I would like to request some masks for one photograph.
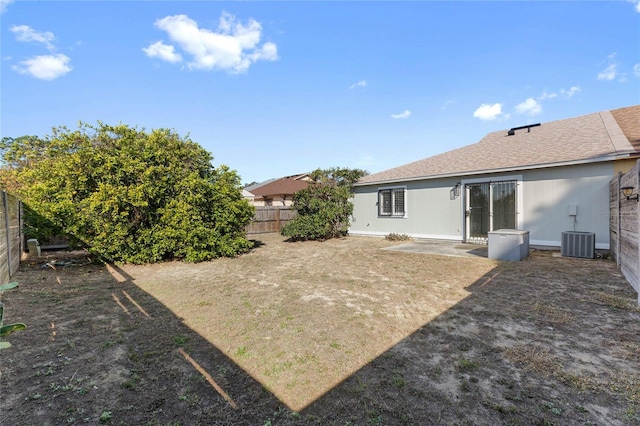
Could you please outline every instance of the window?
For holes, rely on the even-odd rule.
[[[389,189],[381,189],[378,193],[378,211],[379,216],[404,217],[406,212],[405,203],[405,188],[391,188]]]

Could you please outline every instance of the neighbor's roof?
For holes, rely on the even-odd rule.
[[[271,182],[278,180],[278,178],[273,178],[259,183],[255,183],[251,185],[244,187],[244,189],[250,192],[254,190],[254,189],[265,185]]]
[[[601,161],[625,157],[640,151],[640,105],[544,123],[539,126],[528,129],[516,130],[514,135],[508,136],[508,129],[490,133],[477,143],[391,169],[363,177],[356,185],[434,178],[438,177],[495,172]]]
[[[256,196],[262,197],[276,195],[289,195],[307,187],[309,183],[305,178],[308,174],[298,174],[268,181],[264,184],[252,187],[251,192]]]

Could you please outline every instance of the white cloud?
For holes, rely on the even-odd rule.
[[[535,99],[531,98],[527,98],[525,101],[519,104],[515,108],[516,112],[521,114],[536,115],[540,114],[542,111],[542,107]]]
[[[606,68],[597,75],[597,79],[600,80],[611,81],[615,79],[618,75],[618,64],[615,59],[616,55],[615,52],[607,57],[606,61],[607,65]]]
[[[572,86],[571,88],[567,90],[563,89],[560,90],[560,93],[564,96],[568,98],[570,98],[576,94],[577,93],[581,92],[581,91],[580,87],[576,86]]]
[[[63,54],[52,54],[46,55],[35,56],[22,61],[17,65],[13,65],[11,68],[19,73],[29,75],[35,78],[43,80],[53,80],[66,74],[73,69],[69,64],[70,58]],[[16,40],[24,42],[33,42],[43,44],[50,52],[54,52],[56,49],[53,43],[55,36],[52,32],[47,31],[43,32],[39,32],[27,25],[15,25],[10,28],[10,31],[16,34]]]
[[[451,105],[455,104],[455,101],[451,99],[446,101],[445,101],[443,105],[439,108],[444,111],[444,110],[448,109]]]
[[[15,1],[13,0],[0,0],[0,13],[4,13],[6,10],[9,4],[13,3]]]
[[[541,101],[543,100],[556,98],[557,97],[557,93],[554,92],[550,93],[545,92],[547,91],[542,91],[544,92],[538,97],[537,96],[537,100]]]
[[[640,77],[640,63],[636,64],[635,64],[633,68],[633,71],[636,76],[636,77]]]
[[[367,84],[367,82],[366,80],[362,80],[355,83],[350,86],[350,90],[352,90],[356,88],[365,88]]]
[[[502,113],[502,104],[496,103],[492,105],[488,104],[482,104],[473,114],[473,116],[482,120],[493,120],[499,117]]]
[[[393,114],[392,113],[391,118],[396,119],[403,119],[408,118],[411,114],[410,110],[405,110],[401,113],[397,114]]]
[[[573,86],[568,89],[561,88],[558,92],[548,92],[544,90],[541,95],[534,98],[528,98],[523,102],[519,104],[515,107],[515,111],[520,114],[537,115],[542,112],[542,101],[545,101],[556,98],[560,95],[567,99],[572,97],[582,90],[577,86]]]
[[[16,34],[16,38],[18,41],[43,43],[49,50],[54,50],[55,48],[51,42],[55,39],[55,35],[51,32],[37,32],[32,28],[26,25],[21,25],[17,26],[14,26],[9,29]]]
[[[166,31],[170,39],[189,56],[191,61],[187,62],[188,69],[222,69],[237,73],[245,72],[254,63],[260,60],[274,61],[278,59],[277,46],[273,43],[267,42],[259,46],[262,30],[261,24],[251,18],[246,25],[236,21],[234,16],[225,12],[221,15],[217,31],[199,28],[197,22],[184,15],[175,15],[156,20],[155,26],[160,29]],[[168,50],[169,45],[161,44],[161,48],[158,41],[145,49],[145,53],[154,52],[156,57],[173,62],[177,62],[177,53]],[[160,55],[160,48],[164,54]]]
[[[626,0],[629,2],[633,4],[634,4],[636,12],[640,13],[640,0]]]
[[[168,62],[173,62],[173,63],[182,61],[182,56],[178,53],[175,52],[174,46],[166,45],[160,41],[154,43],[148,47],[141,49],[150,57],[157,57]]]
[[[66,74],[72,70],[72,68],[69,64],[70,58],[62,54],[58,54],[54,55],[47,55],[37,56],[20,62],[21,65],[16,65],[11,68],[22,74],[26,74],[41,80],[53,80]]]
[[[614,80],[617,74],[617,64],[610,64],[610,65],[606,67],[603,71],[598,74],[597,79],[600,80],[604,80],[609,81]]]
[[[567,98],[569,98],[582,90],[577,86],[573,86],[569,89],[560,89],[559,92],[554,92],[548,93],[550,92],[545,91],[539,96],[535,98],[535,101],[539,101],[538,103],[539,105],[540,101],[557,98],[559,94]],[[521,104],[522,106],[526,101]]]

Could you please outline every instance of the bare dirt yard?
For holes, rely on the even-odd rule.
[[[635,304],[636,294],[611,261],[561,258],[550,252],[535,252],[523,262],[498,262],[484,258],[463,258],[380,250],[399,242],[357,237],[321,242],[286,242],[279,235],[262,235],[247,255],[197,264],[175,262],[144,266],[90,264],[84,256],[24,261],[15,279],[21,286],[2,295],[7,322],[25,322],[29,327],[8,337],[13,346],[0,353],[0,425],[92,424],[159,425],[417,424],[490,425],[502,424],[613,425],[640,424],[640,311]]]

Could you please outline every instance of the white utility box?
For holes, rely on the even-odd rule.
[[[529,256],[529,231],[510,229],[501,229],[494,231],[488,233],[488,257],[492,259],[514,261],[519,261]]]
[[[28,239],[27,241],[27,245],[30,256],[40,256],[41,254],[41,249],[39,243],[37,239]]]

